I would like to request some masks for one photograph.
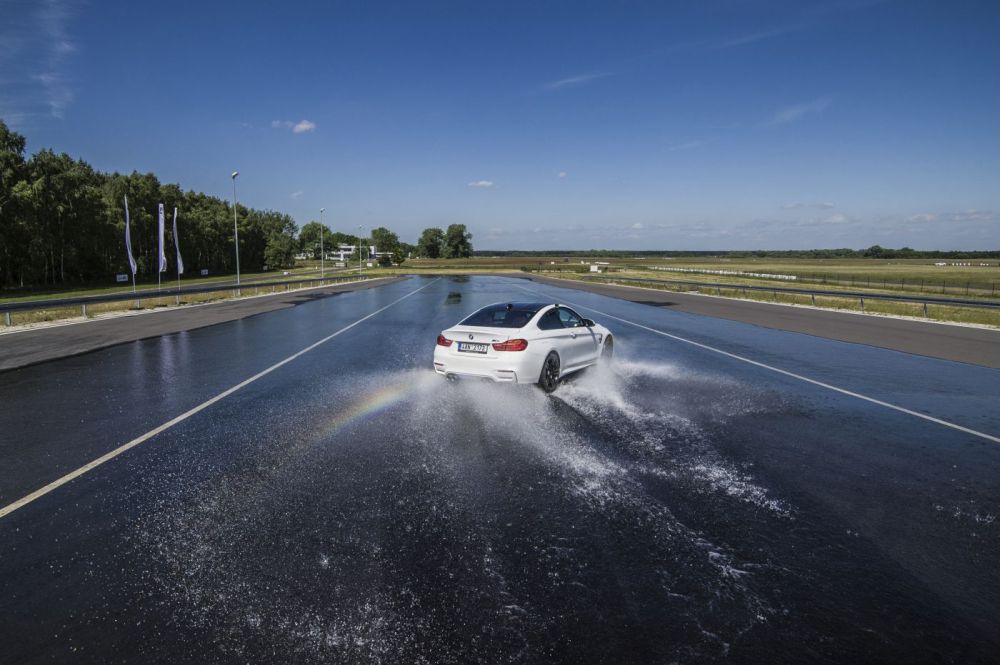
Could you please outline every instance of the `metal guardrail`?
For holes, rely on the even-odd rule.
[[[926,297],[847,291],[804,289],[784,287],[700,282],[681,280],[664,280],[623,276],[609,277],[588,276],[583,279],[598,281],[632,282],[658,284],[695,286],[701,288],[716,289],[720,294],[723,289],[733,291],[751,291],[772,292],[776,298],[778,293],[811,296],[815,305],[815,296],[835,297],[860,300],[862,310],[864,310],[864,300],[879,300],[923,304],[925,316],[929,305],[938,305],[985,308],[993,309],[1000,308],[1000,301],[953,298],[930,298]]]
[[[794,275],[782,275],[776,274],[763,278],[785,281],[784,277],[795,278],[786,281],[794,281],[798,284],[824,284],[848,286],[852,288],[892,288],[904,292],[908,290],[922,293],[947,295],[951,293],[970,295],[973,291],[988,292],[990,298],[996,297],[998,282],[994,279],[976,282],[972,280],[954,281],[921,278],[912,278],[908,281],[901,277],[891,279],[885,275],[874,277],[870,274],[836,276],[836,274],[809,272],[799,272]],[[686,268],[678,266],[658,266],[631,264],[626,264],[625,268],[633,270],[648,270],[705,275],[726,274],[726,270]],[[730,271],[732,276],[739,277],[742,271]],[[991,264],[976,267],[992,268]]]
[[[229,291],[233,291],[235,297],[243,291],[258,290],[263,287],[271,287],[274,293],[275,287],[308,284],[324,285],[369,280],[367,276],[352,275],[348,277],[329,277],[291,280],[246,282],[239,285],[234,283],[174,288],[165,288],[156,290],[146,289],[141,291],[41,300],[0,303],[0,310],[4,315],[4,323],[11,326],[11,313],[36,310],[55,309],[74,307],[80,307],[82,316],[87,317],[87,305],[117,302],[137,301],[174,297],[179,302],[180,296]]]

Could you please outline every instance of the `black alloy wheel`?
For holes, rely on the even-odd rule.
[[[542,390],[547,393],[551,393],[555,391],[558,385],[559,381],[560,362],[559,357],[555,352],[551,352],[544,361],[539,380],[539,385]]]
[[[605,340],[601,352],[599,362],[604,365],[610,364],[613,359],[614,353],[614,342],[612,337],[608,336]]]

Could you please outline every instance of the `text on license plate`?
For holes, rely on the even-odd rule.
[[[480,343],[474,343],[458,342],[458,351],[463,352],[480,353],[485,354],[488,350],[488,344]]]

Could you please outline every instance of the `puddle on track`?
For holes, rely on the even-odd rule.
[[[211,634],[215,652],[196,651],[199,659],[225,661],[274,657],[306,662],[512,662],[553,660],[702,662],[724,657],[748,634],[760,643],[770,621],[785,621],[790,609],[778,589],[803,582],[768,550],[750,548],[683,522],[672,504],[785,532],[795,529],[796,507],[768,489],[748,466],[729,461],[714,445],[710,432],[731,418],[783,408],[777,397],[724,377],[694,374],[672,365],[643,365],[625,360],[610,369],[595,369],[564,383],[553,397],[531,387],[500,387],[477,383],[448,384],[430,371],[412,371],[351,377],[349,392],[332,382],[297,409],[282,431],[261,425],[258,440],[246,442],[248,463],[188,485],[176,483],[161,507],[142,519],[139,542],[153,560],[145,585],[169,606],[173,622]]]

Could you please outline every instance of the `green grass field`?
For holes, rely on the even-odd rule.
[[[841,297],[822,295],[793,294],[767,291],[742,290],[738,284],[718,287],[700,287],[667,281],[658,284],[642,283],[630,280],[634,275],[622,272],[608,275],[599,281],[638,287],[775,303],[835,309],[861,313],[922,318],[935,321],[973,324],[1000,327],[1000,310],[984,308],[930,304],[925,309],[923,304],[877,300],[869,298]],[[571,276],[567,274],[562,277],[585,281],[593,280],[589,275],[576,274]]]
[[[935,265],[933,260],[892,260],[860,259],[829,260],[787,259],[721,259],[709,260],[702,258],[588,258],[546,257],[508,257],[453,260],[410,260],[400,268],[404,271],[434,272],[508,270],[526,269],[542,272],[589,272],[589,263],[597,261],[607,262],[609,270],[662,279],[749,284],[800,284],[807,288],[827,287],[854,290],[870,289],[888,292],[964,295],[992,298],[1000,296],[1000,262],[993,260],[978,262],[973,266]],[[735,275],[718,275],[717,271],[752,273],[794,276],[795,280],[772,279]]]
[[[852,259],[835,260],[781,259],[632,258],[547,256],[543,257],[505,257],[458,260],[413,260],[390,272],[413,272],[443,274],[478,272],[522,272],[526,270],[555,277],[610,280],[635,286],[702,293],[708,295],[812,306],[895,316],[925,317],[924,307],[919,304],[866,299],[863,305],[859,298],[799,295],[740,290],[739,286],[766,286],[910,296],[923,294],[929,297],[954,297],[992,299],[1000,296],[1000,262],[992,260],[978,262],[974,265],[950,265],[963,261],[946,261],[949,265],[939,266],[927,259],[900,260]],[[1000,311],[991,309],[936,305],[928,305],[926,319],[1000,327]],[[655,286],[630,282],[628,278],[645,278],[674,282]],[[688,286],[684,281],[732,285],[730,289]],[[600,277],[590,272],[590,263],[605,262]],[[719,273],[719,271],[775,276],[771,277]],[[795,276],[795,280],[781,279],[777,276]]]
[[[274,271],[263,273],[242,273],[239,297],[233,290],[155,297],[156,285],[138,283],[137,299],[103,303],[92,303],[87,305],[86,314],[88,318],[182,305],[200,304],[298,289],[317,285],[321,273],[318,260],[314,268],[311,261],[289,271]],[[7,325],[18,326],[73,319],[82,319],[83,311],[79,305],[71,306],[51,306],[11,312],[6,316],[0,318],[0,330]],[[0,299],[0,304],[33,301],[45,302],[66,298],[106,294],[131,293],[132,286],[85,288],[67,291],[49,291],[11,298]],[[181,287],[221,285],[234,285],[236,275],[222,275],[181,281]],[[328,269],[323,273],[327,279],[334,277],[350,277],[356,275],[357,270]],[[269,282],[294,280],[315,279],[317,283],[309,282],[304,285],[264,286],[259,285]],[[177,281],[162,283],[165,289],[175,288]]]
[[[542,257],[478,257],[449,260],[415,259],[393,268],[365,268],[366,275],[506,273],[521,274],[525,271],[574,279],[609,279],[628,285],[630,278],[648,278],[667,281],[654,288],[699,292],[712,295],[859,311],[863,308],[858,298],[778,294],[740,290],[743,285],[786,287],[832,291],[993,299],[1000,298],[1000,263],[996,260],[969,262],[947,260],[942,267],[927,259],[895,260],[859,259],[788,259],[632,258],[568,257],[555,255]],[[1000,327],[1000,310],[932,305],[927,308],[927,319],[980,324]],[[114,293],[129,293],[131,285],[110,285],[59,291],[34,290],[0,297],[0,303]],[[316,277],[319,273],[319,261],[302,262],[286,276],[279,271],[243,274],[240,279],[245,286],[261,281]],[[865,300],[864,312],[904,316],[924,317],[924,307],[918,304]],[[14,314],[17,323],[79,316],[79,308]],[[233,274],[182,280],[182,286],[232,283]],[[231,297],[227,292],[184,297],[183,302],[200,302]],[[176,301],[172,297],[148,300],[143,307],[171,305]],[[127,308],[127,304],[109,304],[88,309],[88,313]],[[349,274],[357,269],[353,266],[338,270],[328,261],[327,274]],[[713,288],[688,286],[684,281],[714,283],[732,287]],[[601,276],[590,273],[590,263],[603,262]],[[172,288],[177,282],[167,280],[163,287]],[[147,283],[139,285],[140,290],[156,287]],[[718,271],[766,275],[722,274]],[[778,279],[778,275],[793,276],[797,279]],[[972,263],[976,265],[951,265],[958,263]]]
[[[48,288],[20,289],[4,293],[0,292],[0,303],[55,299],[132,292],[132,283],[101,286],[95,285],[59,290]],[[262,281],[275,281],[310,278],[320,275],[320,261],[306,261],[287,271],[289,275],[285,275],[283,270],[263,272],[240,273],[241,284],[249,284]],[[235,283],[235,273],[202,277],[185,276],[180,282],[181,288],[219,284]],[[145,280],[137,282],[136,289],[142,291],[156,290],[158,284],[154,281]],[[333,267],[332,262],[327,262],[325,274],[334,274],[352,272],[351,268],[337,269]],[[162,284],[163,289],[173,289],[179,284],[174,277],[168,279],[165,272]],[[356,265],[352,269],[356,273]]]
[[[663,260],[629,261],[629,267],[640,271],[643,266],[669,269],[677,275],[688,275],[694,281],[716,281],[724,277],[710,272],[720,270],[736,272],[761,273],[795,276],[794,282],[814,288],[818,284],[828,286],[847,287],[854,290],[869,289],[898,292],[993,297],[1000,295],[1000,267],[997,260],[975,261],[946,261],[947,265],[939,266],[932,260],[923,259],[899,260],[856,259],[834,260],[779,260],[775,259],[710,261],[685,259]],[[975,265],[950,265],[954,263],[972,263]],[[784,280],[750,280],[755,282]],[[680,270],[705,271],[689,273]]]

